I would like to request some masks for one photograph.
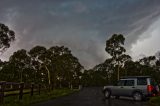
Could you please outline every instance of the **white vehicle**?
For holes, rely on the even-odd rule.
[[[155,81],[149,76],[127,76],[129,77],[124,77],[120,79],[116,85],[112,86],[104,86],[103,91],[105,98],[108,99],[111,97],[109,96],[116,96],[114,97],[119,98],[121,96],[133,97],[134,100],[139,101],[144,100],[145,98],[158,95],[159,91],[159,88]]]

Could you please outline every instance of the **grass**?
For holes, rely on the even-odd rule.
[[[43,92],[39,95],[34,93],[33,97],[32,95],[31,97],[30,94],[26,94],[24,95],[22,100],[18,100],[18,96],[14,96],[6,97],[4,99],[4,104],[1,106],[26,106],[36,103],[45,101],[53,99],[64,96],[68,95],[74,92],[78,91],[78,90],[62,89],[57,89],[55,90],[48,92],[49,91]]]
[[[13,91],[5,92],[5,95],[14,94],[18,94],[19,92],[19,90],[15,90],[17,91]],[[26,93],[30,92],[30,89],[26,89],[22,92]]]
[[[160,106],[160,97],[153,97],[149,100],[149,104],[152,106]]]

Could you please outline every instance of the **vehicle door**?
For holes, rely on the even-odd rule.
[[[123,88],[122,94],[120,95],[127,96],[131,96],[135,88],[135,79],[127,79],[125,82],[125,84]]]
[[[116,86],[113,86],[112,91],[112,95],[120,95],[123,89],[125,82],[125,80],[119,80]]]

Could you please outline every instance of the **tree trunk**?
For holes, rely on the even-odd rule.
[[[73,85],[71,83],[71,89],[70,87],[71,91],[73,89]]]
[[[23,68],[22,71],[20,73],[20,82],[24,81],[23,80],[23,75],[22,77],[23,72]]]
[[[119,73],[120,69],[119,71],[120,65],[118,64],[117,76],[117,80],[121,79],[120,78],[120,71]]]
[[[46,65],[45,64],[46,71],[47,69],[48,77],[48,82],[50,86],[51,83],[50,76],[50,72]]]
[[[61,90],[62,86],[61,80],[60,79],[59,89],[60,88]]]
[[[127,70],[125,70],[125,76],[127,76],[128,72],[127,74]]]
[[[68,86],[70,89],[71,87],[71,83],[69,81]]]

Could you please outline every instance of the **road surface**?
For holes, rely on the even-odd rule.
[[[84,88],[80,91],[76,93],[72,94],[68,96],[63,97],[52,100],[47,101],[42,103],[35,104],[32,106],[148,106],[147,103],[148,102],[136,102],[131,99],[133,98],[127,98],[121,97],[120,99],[116,99],[112,98],[109,100],[105,100],[101,91],[103,89],[99,87],[91,87],[89,88]]]

